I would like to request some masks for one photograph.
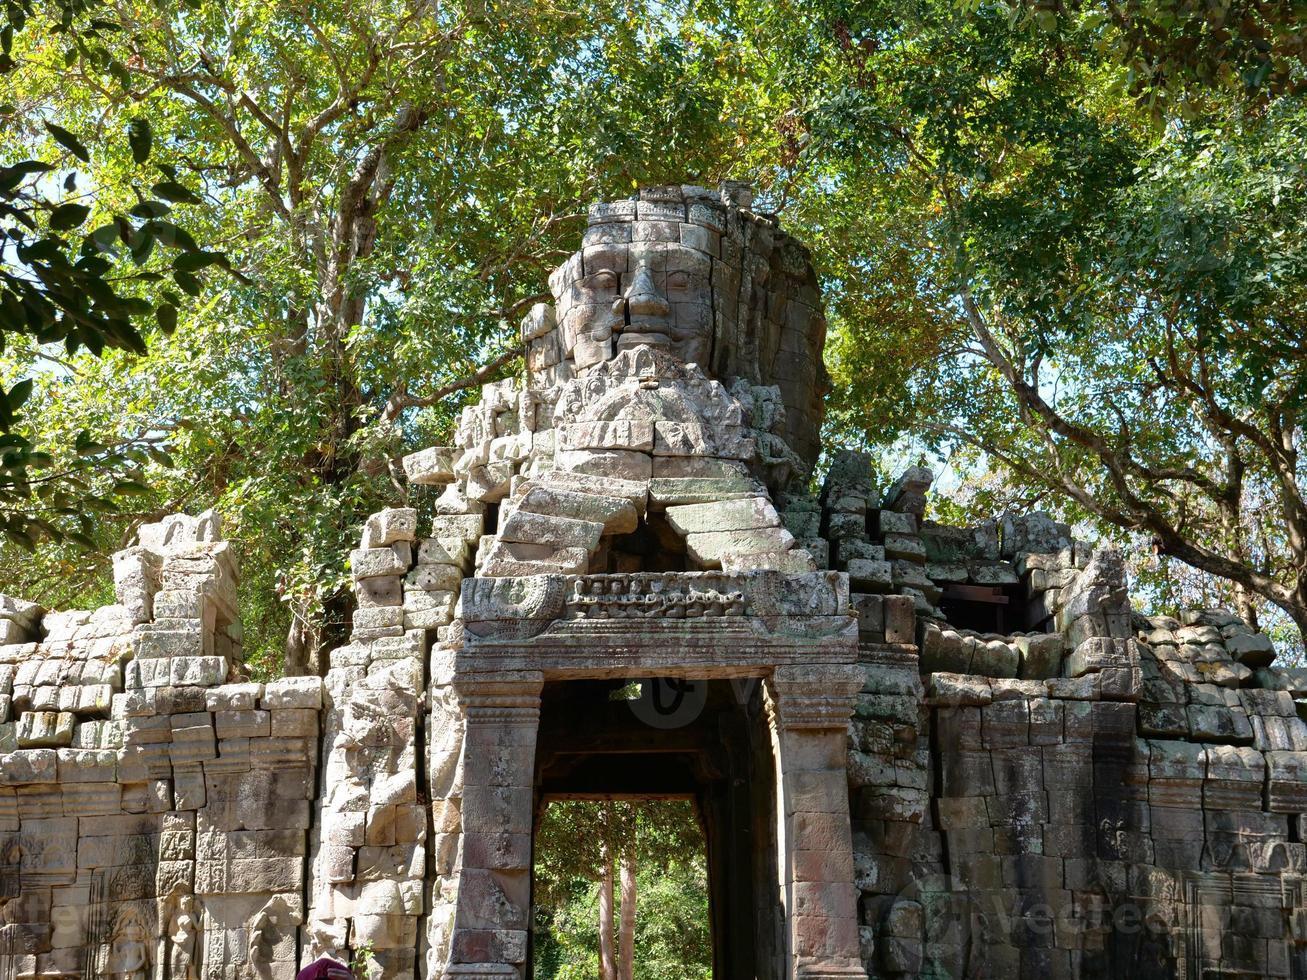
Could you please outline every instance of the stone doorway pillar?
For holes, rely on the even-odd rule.
[[[529,952],[534,772],[543,678],[539,671],[504,672],[491,674],[456,676],[454,685],[466,717],[463,765],[464,787],[462,810],[462,865],[449,964],[444,977],[495,977],[522,980],[527,972]]]
[[[778,855],[781,895],[786,918],[787,963],[783,975],[801,980],[867,980],[860,958],[852,840],[846,770],[848,724],[863,682],[862,670],[857,664],[778,666],[768,683],[768,702],[777,771],[778,805]]]

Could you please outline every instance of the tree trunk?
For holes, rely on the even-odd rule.
[[[302,600],[294,599],[290,604],[292,619],[286,638],[282,676],[302,676],[317,672],[314,662],[318,648],[318,632],[311,624],[310,613],[306,605]]]
[[[599,902],[600,980],[618,980],[614,950],[614,864],[612,854],[605,845],[601,860]]]
[[[627,841],[621,858],[620,873],[621,878],[620,899],[619,972],[618,980],[633,980],[633,972],[637,893],[636,871],[637,867],[636,843],[633,837]]]

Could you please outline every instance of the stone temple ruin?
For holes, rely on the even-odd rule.
[[[523,325],[528,369],[463,411],[454,444],[405,457],[410,499],[369,519],[349,560],[358,596],[350,643],[331,652],[327,675],[251,683],[243,675],[234,561],[213,514],[152,524],[114,561],[117,603],[91,612],[49,612],[13,598],[0,600],[0,978],[288,978],[318,955],[366,961],[381,978],[528,977],[533,831],[545,801],[582,795],[684,795],[697,800],[707,826],[714,966],[718,980],[829,980],[870,977],[1307,977],[1307,729],[1299,718],[1307,673],[1275,668],[1271,643],[1225,612],[1144,618],[1132,612],[1120,556],[1092,551],[1042,514],[959,530],[922,520],[930,472],[912,469],[884,493],[873,492],[866,458],[837,454],[818,482],[825,321],[809,256],[735,184],[717,191],[665,186],[591,209],[581,249],[551,277],[554,304],[536,306]],[[614,698],[639,679],[639,699]]]

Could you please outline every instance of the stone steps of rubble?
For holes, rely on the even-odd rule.
[[[671,526],[681,534],[717,532],[747,531],[780,527],[780,516],[768,498],[761,496],[705,503],[673,506],[667,508],[666,515]]]

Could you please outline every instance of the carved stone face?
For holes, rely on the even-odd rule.
[[[737,380],[778,387],[784,411],[777,434],[809,465],[817,458],[826,379],[822,356],[826,329],[817,277],[807,250],[780,230],[776,218],[751,211],[751,196],[744,186],[727,182],[716,192],[688,185],[641,188],[636,198],[591,204],[580,249],[549,277],[554,305],[538,304],[521,324],[530,386],[545,391],[586,376],[598,365],[646,345],[682,364],[696,363],[708,377],[729,385]]]
[[[706,363],[711,350],[713,319],[711,284],[711,257],[672,238],[666,222],[638,221],[618,226],[640,240],[628,242],[604,242],[586,247],[561,268],[553,283],[557,318],[562,331],[565,350],[579,370],[609,358],[624,350],[643,344],[668,351],[683,362]]]

